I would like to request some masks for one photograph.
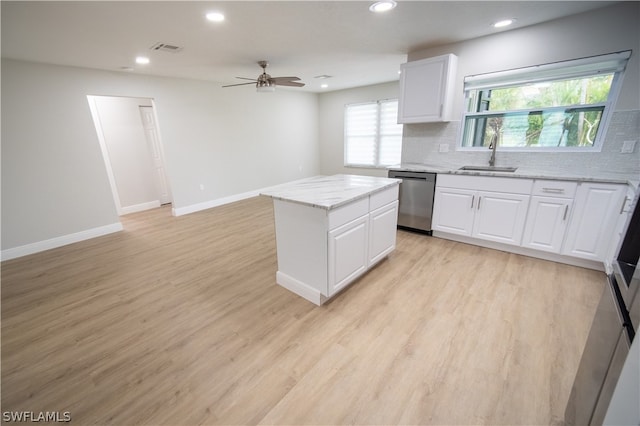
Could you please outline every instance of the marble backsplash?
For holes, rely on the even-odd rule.
[[[497,152],[496,166],[523,166],[545,170],[560,170],[579,173],[591,172],[595,174],[614,170],[635,179],[640,178],[640,109],[630,111],[616,111],[612,115],[601,152]],[[404,126],[402,153],[402,163],[478,165],[487,165],[491,154],[489,150],[481,152],[460,151],[456,150],[460,135],[460,121],[443,123],[408,124]],[[623,141],[637,141],[633,153],[621,153]],[[439,152],[442,144],[448,145],[448,152]]]

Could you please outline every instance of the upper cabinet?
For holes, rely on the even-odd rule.
[[[398,115],[398,123],[417,123],[450,121],[451,117],[457,62],[457,57],[451,54],[409,62],[401,65],[400,87]]]

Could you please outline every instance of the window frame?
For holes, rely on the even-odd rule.
[[[399,98],[388,98],[386,99],[380,99],[372,101],[360,102],[345,104],[343,118],[344,122],[343,129],[343,163],[344,167],[359,168],[385,169],[394,164],[380,164],[381,148],[381,132],[382,104],[386,103],[395,102],[396,104],[396,112],[399,106]],[[376,103],[375,143],[375,164],[348,163],[348,127],[347,118],[348,108],[353,107],[367,105],[372,105]],[[401,157],[402,145],[403,127],[402,123],[397,125],[400,126],[400,155]],[[397,124],[397,112],[395,118]]]
[[[631,54],[629,50],[619,52],[546,64],[490,73],[466,76],[463,83],[464,105],[458,137],[457,150],[462,151],[477,152],[488,148],[484,146],[463,146],[467,125],[467,120],[471,118],[469,126],[473,127],[473,118],[501,115],[506,116],[510,115],[534,113],[544,113],[574,109],[579,110],[588,110],[594,108],[602,108],[602,114],[593,146],[589,147],[569,146],[556,147],[552,146],[526,147],[528,146],[515,147],[498,145],[496,149],[501,151],[512,152],[601,152],[616,101],[621,89],[624,72]],[[492,90],[513,87],[520,87],[527,84],[566,80],[573,78],[595,76],[601,73],[613,74],[611,87],[606,101],[592,104],[580,104],[507,110],[481,111],[470,111],[472,102],[474,98],[471,94],[476,91],[478,104],[482,103],[483,94]],[[478,137],[477,127],[469,138],[473,140]],[[596,68],[600,63],[602,68]]]

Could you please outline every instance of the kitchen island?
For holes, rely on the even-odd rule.
[[[273,198],[278,266],[275,282],[317,305],[321,305],[346,287],[395,249],[399,180],[376,177],[349,175],[319,176],[271,187],[260,194]]]

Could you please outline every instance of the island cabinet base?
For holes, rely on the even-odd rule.
[[[321,305],[346,287],[394,250],[396,241],[398,184],[333,209],[326,209],[284,200],[274,199],[274,209],[278,266],[276,281],[280,285],[317,305]]]

